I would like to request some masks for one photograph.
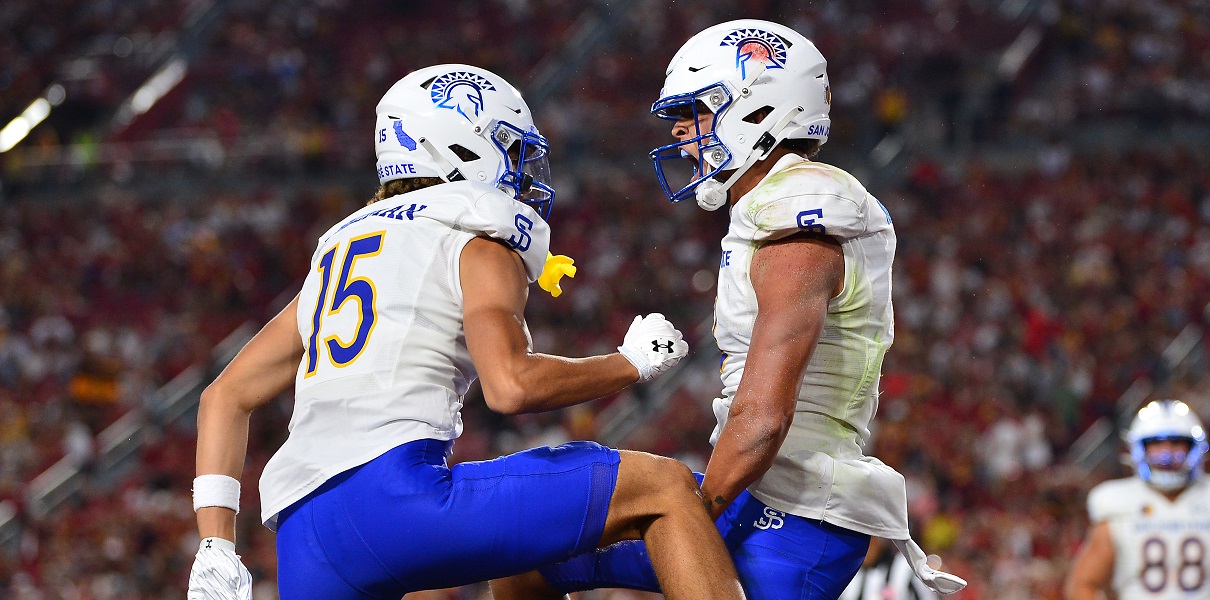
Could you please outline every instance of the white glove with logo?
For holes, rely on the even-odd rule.
[[[617,350],[639,371],[641,381],[648,381],[665,372],[680,361],[688,353],[688,346],[681,333],[660,313],[653,313],[644,317],[636,316],[625,336],[623,343]]]
[[[252,600],[252,577],[236,553],[234,543],[225,539],[212,537],[203,539],[193,565],[190,575],[187,600]]]
[[[905,540],[892,540],[901,554],[907,559],[917,577],[929,588],[941,594],[951,594],[961,590],[967,586],[967,582],[963,579],[951,574],[933,569],[927,565],[927,558],[922,549],[911,539]]]

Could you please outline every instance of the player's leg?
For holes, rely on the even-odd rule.
[[[283,579],[309,580],[308,569],[328,572],[374,598],[399,597],[410,591],[453,587],[525,572],[593,550],[602,538],[621,460],[617,451],[589,442],[574,442],[554,448],[537,448],[489,461],[471,462],[445,467],[445,442],[423,440],[402,445],[362,466],[341,474],[293,510],[314,515],[306,524],[319,552],[310,553],[312,560],[287,563],[280,573]],[[283,600],[316,597],[300,594]]]
[[[786,514],[770,508],[744,491],[715,524],[731,554],[745,591],[755,598],[801,597],[822,600],[837,598],[860,566],[869,544],[869,536],[825,523]],[[544,567],[538,571],[492,582],[493,597],[497,600],[560,600],[568,592],[605,588],[622,588],[659,591],[643,542],[623,542]]]
[[[568,598],[567,594],[554,588],[539,571],[532,571],[513,576],[490,581],[492,600],[564,600]]]
[[[645,453],[622,451],[617,480],[600,545],[605,546],[621,540],[642,539],[651,558],[651,565],[667,598],[734,598],[743,597],[732,562],[701,498],[698,483],[691,471],[678,461]]]
[[[559,600],[567,597],[567,593],[594,589],[622,588],[660,593],[660,585],[642,539],[621,542],[574,557],[566,561],[545,566],[538,570],[490,582],[494,600]]]
[[[302,570],[312,568],[331,571],[352,588],[375,597],[423,589],[451,587],[525,572],[591,551],[603,541],[644,536],[669,557],[656,565],[672,598],[740,598],[733,568],[709,520],[688,470],[675,461],[633,453],[622,454],[594,443],[574,443],[554,448],[538,448],[494,460],[443,467],[443,442],[417,441],[395,449],[369,463],[340,475],[296,509],[313,511],[309,535],[327,561],[289,562],[281,572],[282,578],[303,578]]]
[[[558,600],[566,597],[566,593],[603,588],[622,588],[655,592],[660,592],[660,586],[645,544],[641,539],[615,543],[558,563],[544,566],[537,571],[491,582],[493,597],[497,600]],[[737,507],[733,506],[715,522],[719,532],[726,535]],[[695,483],[700,484],[703,475],[694,473]]]
[[[674,460],[643,453],[622,451],[617,484],[611,501],[607,523],[600,542],[605,547],[544,567],[540,570],[492,582],[493,597],[499,600],[559,600],[566,592],[617,587],[650,591],[663,591],[668,598],[700,598],[741,597],[742,592],[736,583],[734,568],[699,496],[698,479],[682,464]]]
[[[278,515],[278,527],[276,537],[279,595],[282,600],[299,600],[307,598],[323,598],[335,600],[371,600],[375,597],[352,585],[341,576],[338,569],[317,537],[314,506],[309,498],[295,504]],[[313,495],[319,495],[337,485],[340,481],[331,481]]]

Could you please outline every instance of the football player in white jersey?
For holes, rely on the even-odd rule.
[[[1125,600],[1210,599],[1210,586],[1207,571],[1210,566],[1210,486],[1202,476],[1208,443],[1200,420],[1185,403],[1175,400],[1158,400],[1141,408],[1125,436],[1137,476],[1100,483],[1090,491],[1087,502],[1091,529],[1066,583],[1068,600],[1095,600],[1104,592]]]
[[[837,598],[861,565],[872,535],[892,539],[924,583],[946,594],[963,588],[964,580],[928,567],[925,555],[908,534],[905,481],[900,474],[862,451],[877,407],[881,362],[892,341],[891,267],[897,240],[889,213],[857,180],[841,169],[811,160],[830,132],[830,91],[824,58],[809,40],[788,27],[766,21],[740,20],[713,26],[692,37],[673,57],[654,114],[670,121],[676,142],[651,152],[663,191],[674,203],[692,197],[707,211],[730,206],[730,227],[723,241],[715,314],[715,335],[722,353],[723,396],[712,405],[719,424],[711,438],[715,446],[701,485],[748,594],[754,598]],[[558,597],[562,593],[594,587],[625,587],[654,590],[657,584],[639,544],[631,542],[494,584],[498,598]],[[688,160],[694,174],[675,184],[666,164]]]
[[[239,478],[245,458],[250,413],[294,384],[295,401],[289,437],[265,467],[260,482],[261,519],[277,533],[280,596],[285,600],[397,599],[410,591],[451,587],[523,572],[621,540],[642,538],[651,548],[662,583],[674,598],[743,598],[742,588],[689,470],[669,459],[578,442],[448,467],[446,459],[462,429],[460,409],[469,385],[479,377],[487,405],[502,414],[552,410],[603,396],[665,372],[688,352],[680,333],[659,314],[636,317],[617,353],[578,359],[534,353],[524,318],[528,284],[539,278],[548,257],[549,232],[545,219],[553,197],[546,160],[547,147],[518,91],[497,75],[470,65],[440,65],[413,72],[396,83],[378,104],[375,141],[381,187],[374,202],[337,223],[321,237],[301,293],[254,337],[202,395],[198,418],[197,473],[193,496],[202,542],[190,576],[189,599],[250,599],[250,576],[234,551],[235,516],[239,509]]]

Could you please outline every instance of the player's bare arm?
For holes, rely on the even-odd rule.
[[[1108,522],[1100,522],[1093,526],[1083,546],[1067,579],[1065,590],[1067,600],[1096,600],[1103,598],[1102,591],[1110,587],[1114,564],[1114,550]]]
[[[752,256],[751,277],[760,309],[754,327],[744,375],[724,428],[709,462],[702,487],[714,516],[719,515],[736,496],[754,482],[770,467],[792,423],[800,380],[822,330],[829,300],[840,292],[843,281],[844,260],[840,245],[833,238],[804,233],[764,245]]]
[[[252,411],[276,397],[292,385],[304,350],[297,328],[296,312],[297,302],[296,297],[256,334],[216,379],[202,392],[198,415],[198,433],[196,465],[198,475],[224,475],[238,479],[242,471],[247,449],[249,417]],[[234,541],[235,529],[235,512],[228,508],[210,505],[196,511],[201,538],[216,537]]]
[[[619,354],[581,358],[567,358],[531,352],[524,325],[524,311],[528,292],[526,275],[520,257],[503,243],[477,237],[466,245],[460,259],[460,272],[464,301],[464,326],[468,348],[480,377],[486,402],[494,411],[511,414],[552,410],[608,395],[638,381],[639,373],[626,358]]]

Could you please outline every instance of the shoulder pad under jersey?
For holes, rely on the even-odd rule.
[[[806,231],[827,235],[843,240],[863,235],[890,224],[889,215],[856,179],[841,169],[826,164],[800,159],[785,166],[783,158],[768,177],[742,198],[733,209],[732,230],[742,237],[756,241],[771,241]]]
[[[335,225],[320,238],[319,248],[327,247],[327,239],[349,225],[374,216],[430,220],[458,230],[503,241],[521,256],[530,282],[535,282],[542,272],[549,247],[550,230],[548,224],[531,208],[493,186],[477,182],[460,181],[447,183],[384,199],[359,210]]]
[[[1117,517],[1128,516],[1139,513],[1148,501],[1148,492],[1145,482],[1136,477],[1106,481],[1096,486],[1089,492],[1087,500],[1087,508],[1090,521],[1094,523]]]

